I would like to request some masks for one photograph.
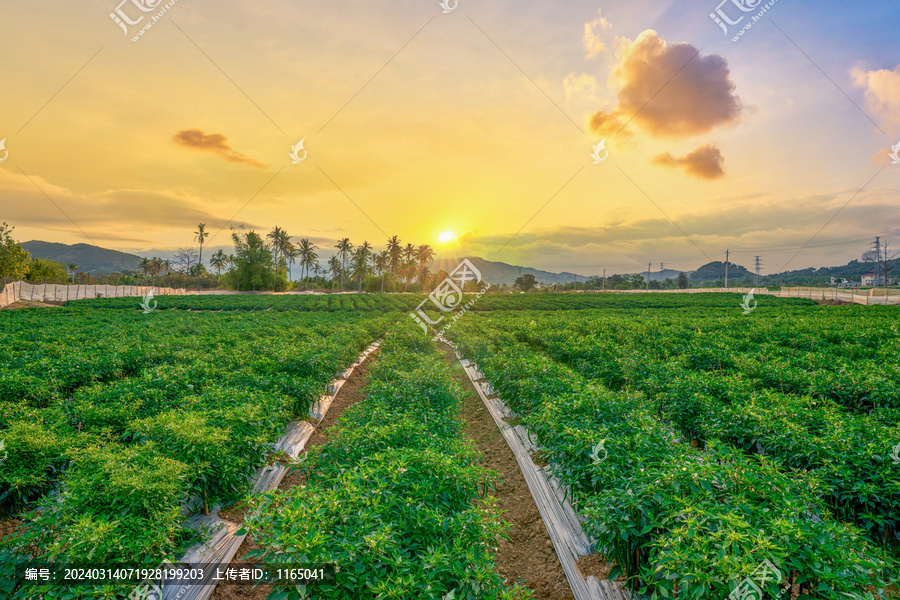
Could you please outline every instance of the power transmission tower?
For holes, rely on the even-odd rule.
[[[725,273],[724,284],[724,288],[727,289],[728,287],[728,270],[729,260],[730,250],[726,250]]]
[[[606,290],[605,289],[606,276],[605,275],[606,269],[603,269],[602,288],[602,290]]]
[[[760,256],[755,256],[755,265],[756,281],[756,285],[759,286],[761,278],[761,265]]]

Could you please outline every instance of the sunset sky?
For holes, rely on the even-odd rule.
[[[720,11],[739,23],[724,31],[710,18],[719,0],[637,2],[464,0],[446,14],[437,0],[319,0],[250,2],[178,0],[134,43],[132,38],[166,3],[128,0],[119,8],[131,19],[145,18],[126,32],[110,18],[120,0],[0,4],[3,98],[0,131],[8,156],[0,165],[0,220],[15,226],[16,239],[90,243],[136,253],[191,245],[196,223],[207,222],[213,247],[229,243],[229,223],[267,231],[276,225],[329,249],[340,236],[381,246],[389,235],[434,246],[441,254],[464,254],[550,270],[589,274],[640,271],[648,265],[689,270],[732,251],[732,261],[748,266],[760,254],[764,273],[848,262],[867,250],[876,235],[890,236],[900,249],[900,169],[888,155],[900,138],[900,3],[779,0],[735,42],[731,38],[767,4],[758,0],[726,1]],[[609,158],[595,165],[590,152],[604,138]],[[306,159],[294,165],[288,153],[303,138]],[[439,243],[445,231],[468,232],[457,242]]]

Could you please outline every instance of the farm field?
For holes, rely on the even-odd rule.
[[[0,508],[7,519],[0,544],[0,597],[128,598],[129,586],[33,587],[25,594],[10,569],[17,562],[157,564],[177,558],[203,535],[183,526],[184,517],[246,498],[251,473],[273,458],[271,448],[289,421],[304,416],[332,379],[375,339],[385,339],[369,371],[365,400],[344,411],[326,442],[301,463],[306,485],[250,499],[257,513],[243,524],[265,559],[340,564],[341,570],[329,586],[308,589],[311,598],[528,598],[527,581],[509,586],[494,572],[493,551],[505,528],[490,499],[496,476],[483,468],[459,421],[460,392],[448,373],[441,349],[405,316],[425,298],[412,295],[327,296],[161,296],[156,311],[143,315],[135,298],[82,300],[58,308],[0,311],[0,435],[9,458],[0,466]],[[541,449],[541,459],[567,485],[599,554],[645,598],[725,598],[769,560],[785,577],[765,584],[765,598],[781,598],[779,587],[791,582],[796,598],[888,598],[900,576],[900,460],[891,459],[900,440],[900,311],[895,307],[821,306],[810,300],[763,297],[753,314],[742,315],[739,295],[717,294],[486,294],[447,333],[463,355],[477,363],[495,390],[518,415]],[[271,598],[300,597],[298,592],[276,589]]]
[[[663,310],[634,309],[624,300],[619,308],[560,313],[542,311],[479,313],[459,322],[449,335],[466,357],[476,361],[498,394],[520,415],[555,474],[568,485],[602,556],[613,560],[632,586],[652,598],[725,598],[768,559],[809,598],[865,598],[899,579],[900,462],[890,457],[900,439],[900,349],[896,310],[861,311],[853,307],[822,307],[761,300],[757,311],[744,316],[732,295],[730,305],[704,306],[686,300]],[[780,581],[769,581],[767,597],[778,597]]]
[[[11,573],[14,561],[40,560],[60,564],[141,564],[158,566],[163,559],[175,559],[198,535],[182,526],[184,512],[195,513],[242,498],[249,488],[249,476],[270,458],[271,444],[282,435],[285,423],[305,414],[335,376],[396,319],[373,312],[307,313],[158,311],[144,316],[132,300],[130,310],[92,310],[75,303],[72,308],[5,311],[0,314],[0,344],[4,349],[0,366],[0,425],[8,458],[0,468],[0,508],[7,514],[26,514],[15,538],[0,547],[0,561],[5,569],[0,592],[10,593],[17,584]],[[110,588],[108,597],[127,597],[128,590]]]

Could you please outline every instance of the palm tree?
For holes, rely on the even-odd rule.
[[[300,262],[301,265],[304,269],[306,277],[308,278],[310,268],[317,262],[318,256],[316,252],[315,252],[318,248],[307,239],[303,238],[300,242],[299,252]]]
[[[341,289],[343,289],[343,271],[346,270],[348,256],[353,249],[353,246],[348,238],[343,238],[334,246],[337,250],[341,258],[341,264],[343,269],[340,276]]]
[[[387,251],[390,257],[390,272],[396,276],[399,263],[402,252],[401,242],[398,236],[394,235],[387,241]]]
[[[266,237],[271,240],[271,247],[273,251],[273,256],[276,267],[280,265],[284,266],[289,250],[290,240],[291,236],[282,228],[276,226]]]
[[[151,276],[156,284],[156,279],[161,271],[163,270],[165,261],[158,257],[152,257],[149,262],[149,268]]]
[[[146,278],[150,271],[150,259],[146,258],[142,258],[140,261],[139,266]],[[77,265],[71,263],[66,266],[69,270],[73,271],[77,269]],[[73,274],[73,285],[74,283],[74,272]]]
[[[358,292],[362,292],[362,282],[368,272],[368,264],[371,253],[372,246],[368,241],[364,241],[361,245],[358,246],[354,256],[354,274],[358,279]]]
[[[330,258],[328,262],[328,270],[330,270],[332,275],[332,282],[340,276],[342,281],[343,268],[336,254]]]
[[[417,248],[412,243],[408,243],[402,252],[403,264],[403,270],[405,277],[405,286],[404,291],[407,291],[411,279],[415,269],[416,262]]]
[[[426,245],[420,245],[417,250],[418,270],[418,277],[420,284],[424,285],[426,281],[428,272],[428,264],[434,260],[434,250],[429,245],[425,244]]]
[[[292,280],[292,267],[298,257],[300,257],[300,253],[296,247],[291,243],[289,241],[283,249],[284,255],[288,261],[289,269],[289,279]]]
[[[199,268],[202,263],[202,251],[204,243],[210,234],[204,230],[206,226],[203,222],[197,225],[198,230],[194,232],[195,236],[194,240],[199,242],[200,248],[198,262],[197,285],[198,293],[200,290],[201,269]]]
[[[390,263],[390,257],[388,249],[375,254],[373,263],[377,273],[382,278],[381,293],[384,293],[384,281],[385,275]]]
[[[75,275],[79,266],[75,263],[68,263],[65,268],[71,273],[72,277],[72,283],[74,286]],[[141,259],[141,267],[143,268],[144,263],[147,259]]]
[[[228,257],[221,248],[210,258],[210,265],[217,270],[218,281],[220,281],[221,277],[221,271],[227,266],[228,262]]]

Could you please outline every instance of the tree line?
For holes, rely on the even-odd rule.
[[[203,251],[209,235],[203,222],[193,231],[198,247],[184,247],[177,250],[174,260],[155,257],[141,259],[140,268],[147,282],[176,287],[185,287],[188,278],[194,278],[198,289],[221,288],[242,291],[284,291],[292,289],[349,290],[373,292],[421,291],[428,290],[448,275],[443,271],[432,273],[430,266],[436,256],[433,248],[427,244],[404,243],[396,234],[388,239],[381,250],[366,240],[356,245],[348,238],[338,239],[334,245],[332,257],[320,259],[321,249],[308,238],[296,239],[279,225],[264,235],[241,227],[230,229],[235,252],[228,254],[220,248],[204,262]],[[299,278],[295,280],[293,274],[295,267],[299,270]]]

